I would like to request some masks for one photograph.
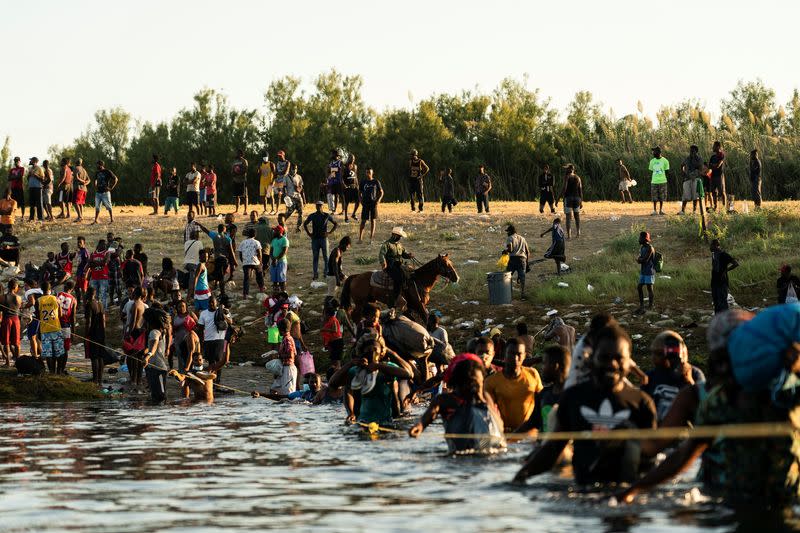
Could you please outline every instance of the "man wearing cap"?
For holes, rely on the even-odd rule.
[[[416,149],[412,149],[410,154],[408,183],[409,185],[409,195],[412,213],[415,209],[415,196],[418,204],[419,211],[422,212],[424,205],[423,180],[425,176],[430,170],[427,164],[420,158]]]
[[[653,210],[652,215],[664,215],[663,208],[663,204],[667,199],[667,173],[670,169],[669,162],[666,158],[662,157],[661,148],[657,146],[652,149],[653,157],[649,163],[649,169],[652,173],[651,184],[651,199],[653,203]],[[658,210],[656,209],[658,204]]]
[[[641,314],[645,314],[643,287],[647,287],[649,302],[649,308],[653,309],[654,297],[655,263],[655,250],[651,243],[650,234],[647,232],[640,232],[639,240],[640,248],[640,252],[636,260],[640,267],[640,271],[639,282],[637,286],[637,290],[639,298],[640,306],[634,313]]]
[[[328,275],[326,263],[329,255],[328,236],[335,231],[338,225],[331,215],[323,211],[323,202],[318,200],[315,204],[316,211],[309,215],[303,224],[303,228],[311,239],[313,276],[313,280],[317,280],[319,277],[318,273],[319,257],[322,253],[324,274]],[[307,227],[311,224],[311,230]],[[333,227],[327,227],[331,223]]]
[[[248,163],[247,159],[245,159],[243,150],[237,150],[237,155],[232,164],[231,168],[233,195],[235,205],[235,209],[234,213],[238,213],[241,201],[243,201],[244,213],[248,212],[248,199],[246,177],[247,177]]]
[[[20,209],[24,218],[24,210],[25,206],[24,199],[24,190],[23,181],[25,170],[21,162],[20,157],[16,156],[13,161],[13,165],[10,169],[8,175],[8,186],[11,191],[12,198],[16,201],[17,205]]]
[[[34,210],[38,221],[43,221],[42,191],[44,175],[44,170],[39,166],[37,157],[30,158],[30,164],[27,175],[29,196],[30,212],[29,219],[31,222],[34,218]]]
[[[510,224],[506,230],[508,236],[506,242],[506,248],[503,253],[509,255],[509,260],[506,268],[506,272],[517,273],[518,281],[521,291],[521,299],[526,299],[525,292],[525,285],[527,265],[529,258],[529,249],[525,238],[518,234],[514,226]]]
[[[406,252],[400,240],[407,235],[400,226],[393,228],[390,238],[382,244],[378,256],[378,260],[381,265],[383,270],[390,276],[393,281],[393,287],[388,304],[389,307],[394,307],[405,283],[406,276],[403,267],[403,259],[413,259],[413,254]]]
[[[270,210],[269,214],[275,213],[277,209],[277,202],[273,209],[273,185],[275,177],[275,165],[269,159],[268,153],[265,152],[258,169],[259,179],[259,195],[261,196],[263,204],[263,212],[267,213],[267,204],[269,200]]]
[[[105,207],[109,214],[111,223],[113,223],[113,215],[111,199],[111,192],[119,181],[116,175],[111,171],[105,168],[104,162],[101,160],[97,162],[97,171],[94,178],[95,192],[95,215],[93,224],[97,224],[100,212],[101,205]]]

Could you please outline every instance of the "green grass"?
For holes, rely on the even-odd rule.
[[[449,242],[457,241],[461,238],[459,234],[456,232],[451,232],[447,231],[449,232],[444,232],[440,234],[440,238],[444,241]]]
[[[59,402],[68,401],[82,401],[98,399],[104,396],[98,391],[95,385],[79,381],[70,376],[55,376],[47,374],[39,376],[18,376],[16,369],[0,369],[0,402],[14,401],[12,402],[55,401]]]
[[[360,265],[369,265],[374,263],[378,261],[376,257],[366,256],[359,256],[354,259],[355,264]]]

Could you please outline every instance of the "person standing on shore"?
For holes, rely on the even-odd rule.
[[[359,228],[359,243],[362,242],[363,235],[366,224],[368,220],[370,224],[370,244],[372,244],[374,238],[376,223],[378,216],[378,206],[382,200],[384,193],[380,181],[374,178],[373,168],[367,168],[365,176],[367,178],[360,184],[359,191],[361,200],[362,212],[361,220]]]
[[[67,218],[71,218],[70,207],[69,207],[72,202],[73,190],[73,172],[70,166],[70,158],[61,158],[59,178],[57,185],[58,197],[58,205],[60,209],[60,213],[56,218],[62,219]]]
[[[30,164],[27,176],[28,184],[28,193],[30,208],[30,212],[29,221],[33,221],[35,212],[38,221],[43,221],[42,193],[42,189],[44,177],[44,170],[39,166],[37,157],[30,158]]]
[[[663,204],[667,199],[667,173],[670,169],[669,162],[666,158],[662,157],[662,152],[661,147],[657,146],[652,149],[653,158],[649,162],[649,169],[652,173],[651,182],[651,199],[653,203],[653,210],[652,215],[664,215],[663,208]]]
[[[571,220],[573,216],[575,220],[576,238],[580,238],[580,212],[582,208],[582,182],[579,176],[576,174],[574,165],[568,164],[565,168],[566,173],[564,187],[562,195],[566,220],[566,238],[571,239]]]
[[[11,190],[12,197],[16,202],[21,211],[24,220],[25,199],[24,201],[24,182],[25,169],[21,162],[20,157],[16,156],[13,160],[13,164],[8,173],[8,186]]]
[[[619,189],[622,203],[632,203],[632,197],[629,189],[632,183],[632,180],[629,172],[622,159],[617,159],[619,182]],[[627,201],[626,198],[626,192],[627,194]]]
[[[753,149],[750,154],[749,174],[751,186],[751,196],[754,203],[755,209],[760,209],[762,202],[762,194],[761,190],[762,186],[762,167],[757,148]]]
[[[160,189],[162,185],[162,168],[158,161],[158,156],[153,153],[148,194],[153,211],[150,215],[157,215],[159,208],[159,201]]]
[[[442,205],[441,209],[443,214],[447,208],[449,213],[457,203],[455,199],[455,186],[454,179],[451,168],[443,169],[445,168],[439,170],[439,181],[442,188]]]
[[[507,235],[506,248],[503,253],[509,255],[509,260],[506,269],[507,272],[515,273],[516,271],[521,294],[520,298],[523,300],[527,299],[525,292],[525,286],[527,267],[530,253],[526,239],[518,233],[513,225],[509,225],[506,230]]]
[[[417,149],[412,149],[410,154],[408,186],[409,186],[409,196],[412,212],[415,212],[415,198],[416,198],[418,210],[422,213],[424,206],[424,178],[430,170],[425,161],[420,158]],[[362,220],[363,218],[363,208],[362,210]]]
[[[192,162],[189,171],[184,177],[184,183],[186,187],[186,194],[185,199],[190,213],[198,212],[196,213],[199,214],[199,191],[201,179],[201,174],[198,172],[196,163]]]
[[[105,168],[104,162],[101,160],[96,163],[98,169],[95,175],[94,183],[95,187],[95,215],[93,224],[97,224],[100,212],[101,205],[105,207],[108,212],[110,218],[110,222],[113,223],[113,216],[111,196],[111,192],[119,181],[116,175],[111,171]],[[105,301],[103,306],[106,307]]]
[[[712,263],[711,274],[711,290],[715,314],[728,310],[729,306],[728,302],[729,284],[728,272],[738,267],[739,263],[729,254],[721,249],[720,243],[718,239],[713,239],[710,245]]]
[[[348,207],[353,204],[353,210],[351,218],[357,222],[357,211],[359,206],[358,189],[359,191],[357,174],[358,170],[355,154],[350,153],[346,162],[343,167],[342,180],[342,186],[343,194],[342,198],[343,206],[343,211],[345,218],[345,222],[348,222]]]
[[[543,171],[539,178],[538,183],[540,195],[539,202],[539,212],[540,214],[544,213],[545,204],[549,205],[551,214],[555,214],[556,212],[554,204],[555,202],[554,191],[555,183],[553,174],[551,173],[549,164],[545,164],[543,167]]]
[[[327,262],[329,255],[328,236],[335,231],[338,225],[331,215],[323,211],[324,202],[318,200],[315,205],[316,209],[314,213],[310,214],[303,223],[303,228],[311,239],[312,257],[313,280],[319,279],[318,269],[320,254],[322,255],[323,267],[323,273],[328,276],[327,266]],[[309,223],[312,227],[309,231]],[[329,228],[329,223],[333,226]]]
[[[275,168],[273,190],[274,211],[270,210],[269,214],[277,214],[280,209],[280,205],[283,200],[283,195],[287,193],[287,188],[291,179],[290,172],[292,169],[292,163],[286,159],[285,151],[279,150],[276,154]],[[300,208],[300,214],[303,210]]]
[[[268,152],[264,152],[261,162],[258,169],[259,179],[259,195],[263,202],[263,213],[267,214],[267,204],[270,203],[270,213],[274,213],[278,205],[273,205],[273,189],[275,177],[275,164],[269,160]]]
[[[248,209],[247,177],[248,165],[247,159],[245,159],[243,150],[239,149],[233,162],[231,168],[233,195],[235,205],[235,209],[234,213],[238,213],[240,205],[243,201],[244,213],[247,213]]]
[[[698,189],[698,183],[701,179],[702,158],[699,155],[699,149],[697,145],[692,145],[688,156],[683,162],[681,166],[681,171],[683,176],[682,189],[682,206],[679,215],[685,214],[685,209],[688,202],[692,200],[693,208],[693,213],[696,213],[699,198]],[[699,208],[703,209],[702,201]]]
[[[76,162],[76,166],[73,170],[74,188],[73,203],[77,216],[76,220],[73,222],[80,223],[83,219],[83,210],[86,199],[88,185],[90,181],[88,173],[83,165],[83,160],[79,158]]]
[[[725,154],[722,149],[721,141],[714,141],[712,149],[712,154],[709,160],[709,165],[711,172],[711,190],[713,202],[713,210],[717,210],[718,201],[721,200],[723,207],[726,205],[726,182],[724,172]]]
[[[654,302],[655,259],[655,250],[651,243],[650,234],[647,232],[641,232],[639,237],[640,251],[636,260],[640,267],[640,273],[637,288],[640,306],[633,314],[645,314],[644,301],[644,295],[643,288],[647,287],[648,294],[649,308],[653,310]]]
[[[486,173],[484,165],[480,165],[478,169],[479,173],[475,180],[475,188],[477,211],[480,215],[484,210],[488,214],[490,211],[489,206],[488,195],[492,188],[492,181],[490,176]]]

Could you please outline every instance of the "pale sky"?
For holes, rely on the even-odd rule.
[[[587,90],[619,116],[635,112],[638,99],[651,117],[660,106],[691,98],[700,99],[713,113],[738,80],[760,78],[776,91],[778,103],[785,103],[800,82],[798,75],[800,2],[764,0],[753,2],[734,0],[714,2],[675,0],[669,2],[576,0],[547,1],[338,1],[137,0],[133,1],[29,0],[7,3],[0,38],[0,58],[3,70],[0,104],[0,138],[10,135],[13,155],[45,155],[49,145],[69,143],[87,127],[97,109],[122,106],[140,120],[169,120],[180,108],[190,106],[192,94],[204,87],[223,90],[234,106],[263,108],[263,93],[271,80],[290,73],[307,81],[333,67],[346,74],[362,74],[366,102],[377,109],[410,106],[409,94],[417,101],[435,93],[477,88],[490,92],[502,78],[529,76],[529,88],[537,87],[561,110],[578,90]]]

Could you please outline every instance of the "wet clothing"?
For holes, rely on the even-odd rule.
[[[367,393],[361,393],[361,400],[358,421],[365,423],[374,423],[382,424],[390,422],[392,418],[393,384],[397,381],[395,377],[385,375],[381,372],[377,372],[376,382],[372,390]],[[361,369],[357,367],[351,367],[348,372],[348,379],[352,380]],[[394,363],[388,362],[387,365],[397,367]]]
[[[796,502],[800,493],[800,441],[795,431],[791,437],[744,439],[715,439],[703,454],[701,467],[698,476],[713,493],[723,496],[728,504],[748,506],[760,510],[785,506]],[[764,422],[786,422],[791,413],[773,406],[765,398],[754,398],[751,406],[743,408],[730,399],[723,388],[717,386],[701,403],[696,414],[695,425],[719,425]]]
[[[529,419],[534,410],[535,404],[535,396],[544,389],[536,368],[522,367],[519,376],[511,378],[501,372],[493,374],[485,380],[485,390],[495,402],[503,420],[504,426],[512,431]]]
[[[503,424],[495,407],[490,407],[485,403],[476,403],[468,402],[455,394],[445,393],[440,396],[440,411],[446,434],[470,434],[485,435],[481,438],[450,438],[446,440],[450,453],[469,452],[490,452],[504,449],[506,444],[503,434]]]
[[[648,380],[647,385],[643,386],[642,390],[651,396],[655,403],[659,422],[663,420],[670,408],[675,398],[683,387],[690,386],[683,376],[669,368],[657,367],[647,372]],[[705,382],[705,377],[703,373],[699,368],[692,366],[692,378],[695,384],[700,384],[701,387]]]
[[[645,393],[628,385],[618,392],[611,392],[597,387],[592,381],[577,384],[563,392],[556,415],[559,431],[605,431],[629,428],[652,429],[656,427],[656,410],[652,399]],[[640,468],[640,450],[637,441],[590,441],[575,441],[572,462],[576,481],[580,484],[614,482],[632,482],[637,479]]]

